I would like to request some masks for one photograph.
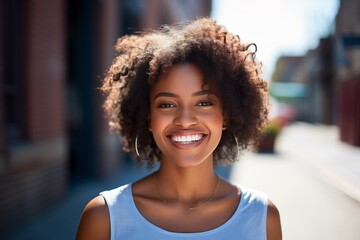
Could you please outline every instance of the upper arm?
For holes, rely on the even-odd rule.
[[[269,202],[267,214],[267,239],[270,240],[281,240],[282,238],[282,234],[280,218],[279,212],[275,205],[270,201]]]
[[[93,239],[100,240],[110,240],[110,220],[108,208],[104,199],[102,196],[97,196],[87,204],[83,211],[77,231],[76,240],[82,240],[84,239],[89,240]]]

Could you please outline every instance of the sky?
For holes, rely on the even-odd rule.
[[[233,33],[240,36],[240,40],[250,43],[254,42],[257,46],[257,59],[263,63],[264,77],[269,80],[273,71],[277,58],[282,55],[287,55],[296,56],[303,55],[309,50],[317,47],[320,38],[327,36],[334,30],[334,21],[339,5],[339,0],[213,0],[213,9],[211,15],[220,24],[225,26]]]

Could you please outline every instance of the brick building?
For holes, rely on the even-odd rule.
[[[211,9],[211,0],[179,1],[155,0],[151,1],[135,0],[81,0],[77,1],[63,0],[5,0],[0,2],[0,182],[0,232],[14,228],[23,221],[61,200],[71,184],[85,178],[104,177],[111,175],[120,168],[125,157],[121,152],[118,137],[109,132],[101,109],[102,97],[97,88],[103,75],[113,58],[113,46],[117,37],[143,29],[194,18],[198,16],[209,16]]]
[[[60,199],[65,194],[67,183],[67,176],[66,159],[67,153],[65,123],[65,110],[66,48],[65,15],[66,6],[64,1],[9,1],[1,1],[1,47],[0,84],[1,88],[0,115],[0,191],[2,196],[0,200],[0,231],[8,228],[25,218],[34,214],[50,204]]]

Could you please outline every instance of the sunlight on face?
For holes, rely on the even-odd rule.
[[[221,139],[223,123],[222,109],[220,99],[207,87],[203,85],[203,75],[195,65],[191,64],[181,64],[173,67],[164,75],[159,80],[152,89],[150,96],[151,114],[150,119],[150,124],[155,141],[162,153],[162,161],[171,160],[171,162],[182,167],[187,166],[195,166],[200,164],[209,158],[212,165],[212,154]]]

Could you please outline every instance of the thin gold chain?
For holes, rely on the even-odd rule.
[[[208,199],[202,203],[198,205],[193,207],[189,207],[188,209],[190,210],[194,210],[204,206],[207,205],[213,201],[214,197],[218,187],[219,183],[219,178],[216,174],[217,180],[216,184],[212,193]],[[162,202],[165,203],[167,202],[167,200],[163,198],[159,188],[158,185],[157,177],[157,173],[155,173],[154,176],[154,184],[158,192],[159,196],[163,199]]]

